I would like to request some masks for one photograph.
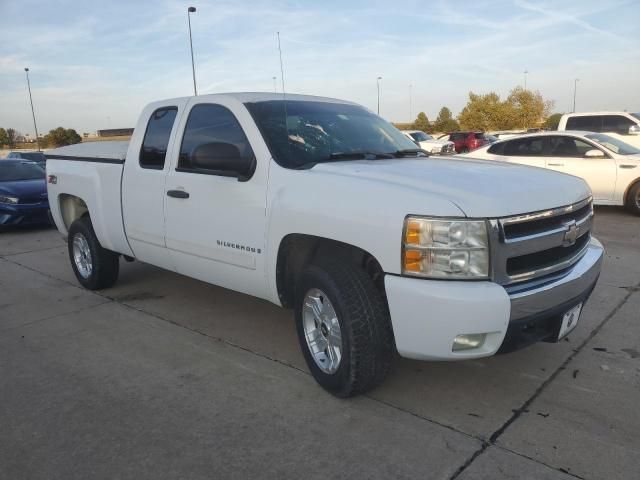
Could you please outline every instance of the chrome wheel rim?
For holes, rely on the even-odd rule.
[[[334,307],[326,294],[320,290],[315,288],[309,290],[305,296],[302,312],[302,320],[305,337],[308,348],[314,361],[320,370],[328,374],[333,374],[338,370],[342,356],[342,341],[340,325]]]
[[[92,271],[92,261],[90,248],[86,239],[82,234],[76,234],[73,239],[73,259],[78,272],[85,279],[91,275]]]

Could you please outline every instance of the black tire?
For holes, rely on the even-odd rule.
[[[464,154],[464,153],[468,153],[470,151],[468,147],[463,147],[461,148],[459,153]]]
[[[117,281],[119,270],[119,255],[111,251],[104,249],[100,244],[96,236],[89,217],[86,216],[74,221],[69,229],[68,236],[68,252],[73,271],[80,284],[84,287],[91,290],[97,290],[107,288],[113,285]],[[74,259],[74,240],[78,237],[83,237],[89,247],[91,266],[91,272],[86,276],[82,276]]]
[[[636,215],[640,216],[640,180],[631,187],[627,195],[626,206],[627,210]]]
[[[335,396],[343,398],[358,395],[374,388],[382,382],[389,371],[394,350],[394,343],[389,315],[384,299],[364,270],[346,261],[331,260],[315,265],[310,265],[303,270],[297,282],[295,296],[295,320],[299,342],[307,364],[315,380],[326,390]],[[318,367],[307,343],[303,322],[303,308],[306,295],[311,289],[318,289],[325,293],[333,306],[340,325],[342,342],[342,357],[335,373],[325,373]]]

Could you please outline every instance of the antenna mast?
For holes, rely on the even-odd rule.
[[[283,98],[286,100],[285,86],[284,81],[283,63],[282,56],[282,52],[280,38],[280,34],[278,30],[277,35],[278,45],[281,74],[281,79],[283,94]]]

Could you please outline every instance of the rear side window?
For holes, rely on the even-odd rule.
[[[511,156],[543,156],[544,141],[544,137],[537,137],[535,138],[527,138],[507,141],[504,145],[504,155]]]
[[[635,122],[628,118],[624,116],[620,115],[604,115],[603,118],[603,125],[602,132],[611,132],[621,134],[628,134],[630,126],[635,125]]]
[[[488,153],[498,155],[504,155],[504,150],[505,144],[508,142],[500,142],[498,143],[494,143],[487,151]]]
[[[575,116],[567,119],[566,128],[568,130],[578,130],[598,132],[602,132],[602,116]]]
[[[221,174],[219,170],[213,170],[192,165],[193,153],[199,147],[208,144],[208,155],[217,158],[216,164],[220,165],[221,160],[228,158],[229,162],[233,162],[233,156],[239,154],[242,159],[253,159],[254,155],[245,133],[233,113],[224,106],[213,104],[200,104],[193,107],[187,121],[180,151],[178,166],[178,171],[188,171],[196,173]],[[233,170],[233,165],[226,165],[226,169]],[[237,153],[233,147],[237,147]]]
[[[164,167],[166,155],[171,133],[177,112],[177,107],[165,107],[155,110],[150,118],[145,134],[140,154],[140,158],[139,162],[141,167],[145,168],[162,170]]]

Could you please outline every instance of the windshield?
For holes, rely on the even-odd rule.
[[[31,162],[20,162],[5,160],[0,160],[0,182],[19,181],[25,180],[44,179],[45,175],[44,169],[35,163]]]
[[[640,150],[637,148],[621,141],[617,139],[605,134],[594,133],[585,135],[585,137],[597,143],[611,151],[617,154],[624,155],[631,155],[640,154]]]
[[[46,159],[43,153],[41,152],[24,152],[20,153],[20,158],[41,162],[44,162]]]
[[[360,106],[348,104],[306,101],[289,101],[276,100],[245,104],[261,132],[275,161],[284,168],[303,168],[320,162],[358,160],[363,159],[362,153],[384,156],[403,150],[416,150],[415,144],[392,125]],[[287,120],[285,125],[285,111]]]
[[[431,140],[434,138],[429,135],[423,132],[414,132],[410,134],[412,138],[416,141],[426,141]]]

